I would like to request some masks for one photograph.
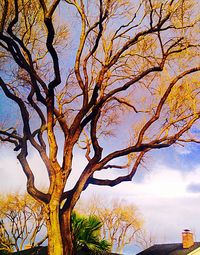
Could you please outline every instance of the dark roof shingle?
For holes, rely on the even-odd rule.
[[[164,244],[158,244],[154,245],[147,249],[137,254],[138,255],[186,255],[190,252],[198,248],[200,248],[200,242],[195,242],[193,246],[187,249],[183,249],[182,244],[182,243]]]

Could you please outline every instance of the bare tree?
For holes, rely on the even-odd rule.
[[[145,230],[146,229],[142,229],[137,233],[136,238],[136,244],[140,249],[144,250],[152,246],[156,243],[156,236],[154,235],[150,232]]]
[[[116,200],[107,199],[106,201],[102,197],[96,196],[92,196],[88,201],[84,201],[80,200],[76,207],[76,210],[88,215],[97,215],[102,223],[102,238],[108,240],[111,245],[112,251],[121,254],[123,253],[123,250],[126,245],[137,244],[137,241],[144,238],[144,230],[143,225],[144,221],[142,215],[137,207],[132,204],[122,200]],[[84,205],[87,204],[87,207]]]
[[[11,239],[10,239],[8,234],[2,226],[0,224],[0,251],[2,255],[7,254],[13,252],[13,244]]]
[[[0,228],[5,240],[9,240],[9,247],[13,247],[18,251],[24,249],[25,245],[29,244],[32,248],[41,244],[47,239],[45,222],[44,219],[43,209],[41,205],[36,201],[28,195],[20,195],[16,194],[14,195],[8,195],[0,199]]]
[[[13,144],[17,157],[27,178],[27,191],[45,207],[48,236],[48,249],[49,255],[73,254],[73,249],[70,220],[72,211],[82,192],[89,184],[113,186],[132,179],[146,153],[186,142],[198,141],[197,132],[192,132],[197,128],[200,114],[199,103],[199,32],[198,1],[180,0],[168,0],[162,1],[150,0],[132,1],[96,0],[92,1],[82,0],[49,1],[39,0],[3,0],[0,5],[1,9],[0,31],[1,61],[1,72],[0,85],[2,94],[13,102],[13,107],[18,107],[18,118],[22,124],[14,127],[12,121],[2,121],[0,136],[1,141]],[[46,168],[49,178],[49,186],[46,193],[35,186],[34,175],[28,157],[31,150],[36,150]],[[70,175],[77,171],[73,168],[73,162],[76,158],[75,151],[84,149],[88,163],[82,167],[80,163],[81,173],[72,189],[68,188]],[[116,178],[109,178],[109,169],[116,170]],[[95,173],[104,171],[104,178],[99,178]],[[122,136],[127,137],[127,142],[119,141]],[[108,135],[111,146],[108,146]]]

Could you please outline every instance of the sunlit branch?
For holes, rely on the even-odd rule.
[[[46,13],[47,18],[51,18],[53,15],[57,7],[60,2],[60,0],[54,0],[54,1],[51,5],[47,14]]]
[[[199,140],[195,138],[190,138],[186,139],[180,138],[176,140],[178,141],[186,143],[184,142],[188,143],[192,143],[190,142],[195,143],[200,143],[200,140]]]
[[[88,93],[88,78],[87,67],[87,63],[90,57],[94,54],[98,47],[100,40],[102,36],[103,28],[103,24],[104,20],[108,17],[108,10],[109,6],[108,4],[106,11],[105,9],[105,13],[103,16],[103,5],[102,0],[100,0],[99,15],[99,21],[97,22],[87,31],[86,36],[88,36],[91,30],[92,31],[97,25],[99,26],[99,30],[97,34],[95,42],[92,49],[85,58],[83,64],[83,69],[85,80],[85,93]],[[86,104],[88,100],[88,96],[86,94],[85,96],[85,104]]]
[[[156,139],[152,141],[152,143],[157,144],[174,144],[178,141],[184,140],[184,138],[181,138],[183,134],[185,134],[199,118],[200,116],[200,112],[198,112],[193,115],[193,116],[182,128],[173,135],[167,135],[159,139]],[[188,139],[188,141],[189,143],[190,139]],[[187,139],[185,139],[186,140],[187,142]]]
[[[164,121],[167,122],[163,124],[163,127],[160,131],[158,135],[158,137],[160,137],[166,132],[168,134],[170,127],[174,126],[175,124],[185,120],[185,121],[190,118],[194,115],[194,113],[190,113],[192,114],[187,115],[183,117],[184,116],[179,117],[174,120],[169,122],[170,123],[166,123],[168,122],[168,120]]]
[[[137,140],[136,146],[140,145],[142,143],[144,135],[146,131],[155,121],[159,119],[161,111],[168,97],[171,92],[173,87],[175,86],[177,82],[185,76],[198,71],[200,70],[200,67],[195,67],[180,74],[170,83],[167,89],[162,97],[159,102],[154,115],[143,127],[140,132],[138,138],[138,142]]]
[[[157,24],[152,28],[150,28],[146,30],[139,32],[132,38],[125,43],[117,52],[111,59],[109,65],[108,63],[108,68],[109,68],[115,64],[118,60],[121,55],[128,49],[136,43],[137,43],[138,39],[142,36],[144,36],[153,33],[158,32],[166,21],[169,19],[171,14],[170,13]]]
[[[99,170],[103,169],[104,166],[113,159],[127,155],[134,152],[141,152],[139,157],[137,159],[130,174],[134,174],[137,169],[137,166],[140,162],[145,152],[149,151],[151,149],[159,149],[168,147],[175,142],[172,138],[171,140],[167,141],[169,142],[159,144],[157,141],[146,144],[143,144],[138,147],[132,146],[129,147],[123,150],[116,151],[108,155],[100,161],[98,157],[97,160],[94,156],[92,159],[94,161],[98,160],[97,161],[94,165],[92,161],[91,160],[85,168],[80,177],[74,188],[67,193],[63,196],[63,200],[65,198],[67,194],[69,195],[68,199],[65,204],[63,208],[64,211],[68,204],[68,203],[72,203],[72,204],[76,203],[77,199],[77,194],[79,194],[81,190],[86,189],[90,181],[88,183],[89,177],[93,179],[93,177],[91,177],[95,171],[99,171]],[[124,180],[123,177],[119,177],[116,182],[121,182]],[[110,180],[108,180],[108,181],[110,185]]]
[[[80,15],[81,19],[81,32],[78,50],[77,49],[75,64],[75,74],[79,85],[83,92],[84,90],[84,85],[83,80],[80,73],[80,61],[84,46],[85,46],[86,34],[86,20],[84,8],[84,4],[82,3],[80,7],[76,1],[73,5],[76,7]]]
[[[69,128],[66,121],[65,116],[65,114],[61,112],[61,113],[55,108],[54,107],[54,111],[55,117],[56,117],[54,121],[56,122],[57,121],[59,122],[60,126],[63,131],[63,132],[65,135],[65,137],[67,137],[69,133]]]
[[[90,154],[91,150],[90,145],[91,147],[91,139],[90,141],[89,137],[85,131],[84,129],[83,132],[83,133],[85,137],[85,140],[81,141],[83,140],[79,141],[85,143],[85,146],[81,146],[79,142],[78,143],[79,148],[84,149],[82,150],[86,150],[85,156],[88,161],[92,160],[91,159]]]
[[[146,15],[145,13],[144,15],[141,19],[140,22],[133,26],[129,27],[134,21],[136,19],[137,15],[137,14],[139,11],[142,5],[141,2],[133,17],[127,24],[122,25],[117,29],[112,38],[111,41],[112,42],[118,38],[121,37],[131,30],[139,26],[143,21]],[[128,29],[126,29],[122,32],[119,35],[118,33],[123,29],[126,28]]]
[[[147,152],[159,150],[187,142],[199,142],[198,135],[193,134],[193,127],[198,128],[197,122],[200,118],[198,76],[200,69],[198,65],[198,37],[196,33],[199,20],[192,4],[181,6],[181,1],[169,0],[165,1],[143,0],[137,3],[129,1],[99,0],[93,2],[82,0],[65,0],[64,7],[59,18],[59,6],[63,8],[63,3],[59,0],[9,1],[1,5],[4,9],[2,15],[5,19],[0,21],[0,40],[3,75],[0,81],[0,86],[5,97],[12,101],[11,108],[15,105],[17,112],[16,128],[4,128],[10,122],[3,122],[0,134],[1,142],[10,142],[18,153],[17,157],[27,178],[27,191],[45,207],[45,217],[48,227],[48,237],[49,253],[57,254],[56,246],[60,248],[59,254],[73,254],[73,237],[71,233],[71,213],[82,192],[91,184],[113,186],[126,181],[131,181],[141,165]],[[36,187],[34,172],[29,162],[32,149],[36,153],[47,172],[48,192],[42,192]],[[36,224],[29,229],[21,224],[23,231],[11,231],[26,239],[30,229],[34,232],[30,239],[31,244],[36,241],[36,234],[41,228]],[[80,160],[77,181],[70,190],[71,179],[76,171],[75,162],[80,151],[87,160]],[[109,175],[110,170],[116,174],[113,179]],[[11,110],[6,108],[3,118]],[[106,174],[101,179],[96,173]],[[65,53],[63,45],[67,45],[68,49]],[[65,36],[69,32],[70,37],[65,40]],[[123,229],[128,232],[128,225]],[[106,149],[108,143],[113,145]],[[74,32],[74,25],[78,28]],[[63,16],[63,11],[68,12]],[[128,141],[124,141],[127,135]],[[70,251],[67,250],[71,244]],[[133,237],[134,232],[128,241]]]
[[[42,7],[44,15],[44,22],[47,29],[47,33],[46,46],[51,56],[53,63],[55,78],[48,84],[47,103],[47,128],[48,140],[50,145],[50,160],[51,162],[54,166],[54,171],[59,171],[60,167],[56,159],[57,155],[58,148],[54,131],[54,91],[55,87],[59,85],[61,81],[59,65],[58,56],[56,51],[54,48],[53,44],[55,33],[54,27],[52,21],[52,16],[59,2],[60,1],[54,1],[50,8],[49,12],[45,3],[43,0],[39,0]]]
[[[114,165],[110,164],[103,167],[102,169],[107,169],[111,168],[118,169],[124,169],[129,167],[130,163],[125,164],[127,165]]]
[[[35,246],[40,246],[48,239],[48,235],[45,235],[43,239],[35,244]]]

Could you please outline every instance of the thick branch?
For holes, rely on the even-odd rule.
[[[93,161],[96,161],[100,159],[101,157],[102,151],[102,147],[100,146],[98,141],[96,131],[97,133],[97,125],[100,115],[100,111],[98,111],[92,120],[91,123],[90,130],[91,128],[91,139],[93,147],[95,154],[94,156],[90,161],[91,164]]]
[[[36,82],[37,81],[40,83],[46,94],[47,92],[47,90],[46,85],[43,80],[39,77],[35,71],[28,63],[22,54],[18,45],[14,40],[0,33],[0,39],[6,43],[8,47],[8,50],[11,54],[17,65],[18,64],[22,69],[26,70],[29,75],[30,75],[31,79],[32,82],[35,87],[35,89],[37,97],[38,100],[45,104],[45,101],[41,94]],[[21,46],[23,49],[23,42],[19,39],[13,35],[18,42]],[[24,48],[24,51],[26,51],[26,48]],[[28,50],[27,53],[28,55]]]
[[[60,73],[59,62],[57,53],[53,46],[53,43],[55,32],[52,21],[52,18],[49,18],[48,16],[44,18],[44,21],[48,32],[46,44],[48,50],[51,56],[53,61],[54,71],[55,76],[54,80],[49,83],[49,88],[50,90],[55,88],[56,86],[60,84],[61,80]]]
[[[34,176],[30,168],[26,159],[26,146],[24,145],[21,152],[20,153],[17,157],[19,161],[20,162],[24,172],[27,178],[27,190],[31,196],[32,196],[41,202],[48,203],[50,198],[49,195],[42,192],[37,189],[34,184]]]
[[[126,175],[117,177],[117,178],[112,180],[104,179],[99,179],[92,177],[89,178],[88,184],[99,185],[110,186],[112,187],[117,185],[122,182],[129,181],[131,181],[136,172],[141,161],[146,152],[150,150],[149,149],[145,149],[147,150],[142,151],[139,155],[135,162],[133,167],[130,173]],[[105,167],[104,168],[105,170]]]

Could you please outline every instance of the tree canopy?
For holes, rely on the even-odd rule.
[[[85,0],[46,1],[42,0],[1,0],[0,36],[1,78],[0,77],[1,101],[5,97],[12,101],[18,119],[4,120],[4,113],[1,120],[0,141],[12,144],[17,157],[27,178],[27,191],[36,199],[43,204],[47,215],[46,221],[48,230],[49,254],[73,254],[73,249],[70,220],[71,213],[81,194],[90,184],[114,186],[124,181],[130,181],[147,153],[151,151],[198,140],[198,124],[200,115],[199,102],[199,24],[198,1],[180,0],[167,0],[163,1],[151,0],[126,1],[102,0],[89,1]],[[33,149],[37,152],[48,174],[48,186],[46,191],[40,190],[35,184],[34,172],[29,162],[29,154]],[[77,154],[84,152],[87,162],[79,167],[81,171],[74,186],[70,187],[69,177],[78,171],[73,166]],[[108,169],[113,169],[116,173],[115,178],[110,178]]]

